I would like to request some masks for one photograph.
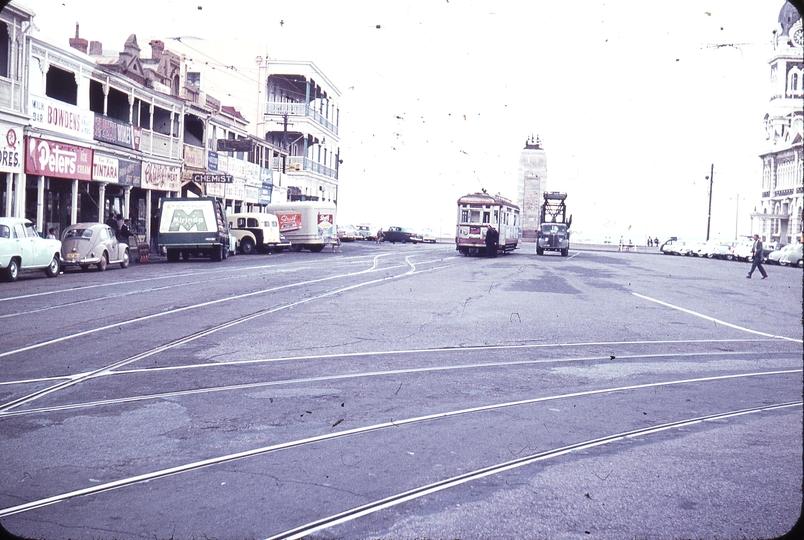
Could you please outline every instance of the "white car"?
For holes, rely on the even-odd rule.
[[[55,277],[59,275],[61,267],[61,260],[60,256],[61,244],[60,240],[42,238],[35,229],[31,221],[22,218],[0,217],[0,270],[8,281],[16,281],[20,271],[31,270],[43,270],[48,277]]]
[[[753,240],[742,240],[734,245],[733,253],[735,258],[740,261],[748,261],[752,259]]]

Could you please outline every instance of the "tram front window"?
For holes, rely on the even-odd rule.
[[[480,211],[478,210],[471,210],[470,215],[470,223],[480,223]]]

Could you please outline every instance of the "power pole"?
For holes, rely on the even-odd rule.
[[[711,212],[712,204],[712,199],[713,177],[714,176],[713,163],[711,166],[710,174],[707,178],[710,180],[709,193],[709,205],[708,214],[707,225],[706,242],[710,239]]]

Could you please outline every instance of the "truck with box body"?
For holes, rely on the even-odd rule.
[[[252,212],[234,213],[227,214],[230,232],[236,237],[240,247],[240,251],[244,254],[250,254],[256,251],[263,253],[271,251],[279,253],[292,245],[280,231],[278,219],[276,215],[268,213]]]
[[[297,251],[307,249],[313,252],[320,252],[325,246],[337,243],[336,214],[336,207],[334,203],[319,201],[295,201],[297,202],[273,203],[265,207],[266,211],[277,216],[279,223],[279,230],[291,244],[291,251]]]
[[[185,260],[192,256],[205,256],[214,261],[221,261],[229,255],[230,237],[224,208],[217,199],[209,197],[197,198],[162,198],[159,202],[159,224],[157,236],[157,243],[160,250],[164,249],[170,262],[177,262],[181,257]]]

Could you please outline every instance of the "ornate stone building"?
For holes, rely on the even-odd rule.
[[[534,139],[531,135],[520,155],[518,174],[518,187],[517,204],[520,208],[522,219],[522,241],[527,242],[536,242],[536,230],[539,226],[542,198],[546,188],[547,173],[546,152],[541,146],[541,142],[538,136]]]
[[[770,69],[771,95],[764,121],[766,136],[765,147],[760,155],[763,162],[762,193],[761,205],[751,217],[759,223],[752,228],[767,242],[777,242],[784,244],[802,241],[804,209],[802,203],[804,192],[804,34],[801,15],[791,3],[786,2],[780,12],[777,26],[773,32],[773,54],[769,61]]]

